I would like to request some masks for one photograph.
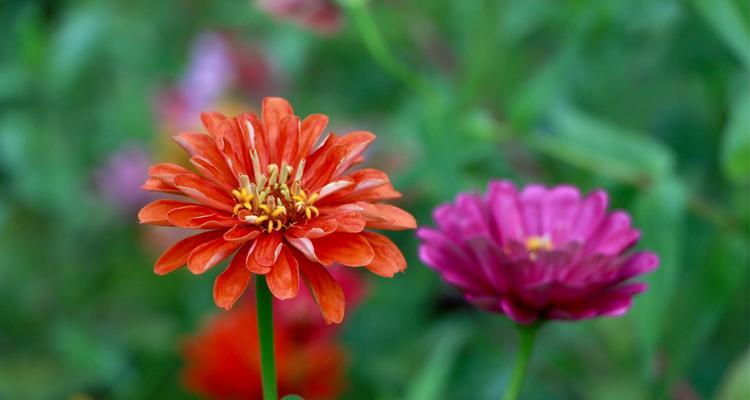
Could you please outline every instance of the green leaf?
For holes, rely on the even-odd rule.
[[[750,29],[744,16],[736,3],[732,0],[692,0],[701,15],[730,50],[734,52],[736,57],[744,64],[747,69],[750,69],[750,46],[747,45],[750,40]]]
[[[736,99],[732,107],[731,114],[727,125],[724,129],[721,153],[723,171],[729,179],[736,182],[744,182],[746,185],[750,179],[750,93],[744,91],[743,95]]]
[[[450,380],[448,377],[455,363],[460,348],[464,341],[466,336],[462,330],[454,325],[449,325],[442,329],[437,343],[435,344],[434,349],[421,370],[417,373],[407,391],[405,398],[408,400],[435,400],[440,399],[445,392],[445,386]]]
[[[750,376],[750,349],[734,364],[725,377],[717,393],[716,400],[729,400],[750,399],[750,383],[747,381]]]
[[[532,147],[550,156],[591,172],[612,179],[632,184],[642,184],[668,176],[673,168],[673,159],[669,149],[657,141],[642,134],[593,117],[569,108],[561,108],[551,114],[552,134],[539,134],[529,139],[529,143]]]
[[[660,264],[657,270],[646,276],[645,280],[649,285],[648,291],[637,298],[631,314],[634,319],[635,330],[640,343],[644,365],[650,366],[665,329],[666,316],[677,278],[682,270],[681,247],[686,209],[687,191],[683,184],[675,178],[661,180],[640,196],[635,205],[634,212],[635,224],[642,232],[641,248],[653,251],[660,257]]]
[[[300,396],[295,394],[290,394],[290,395],[283,396],[281,400],[304,400],[303,397]]]

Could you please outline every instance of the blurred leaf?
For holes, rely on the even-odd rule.
[[[67,88],[81,74],[84,67],[96,57],[95,49],[104,38],[104,32],[109,15],[104,7],[97,3],[82,3],[88,5],[78,8],[70,9],[57,33],[51,46],[53,50],[49,66],[50,70],[49,75],[54,90],[61,90]]]
[[[723,139],[721,152],[723,169],[728,178],[733,181],[746,184],[750,181],[750,93],[744,90],[742,96],[736,99],[732,107],[728,123],[723,133]]]
[[[731,368],[726,375],[720,388],[717,393],[716,400],[731,400],[750,399],[750,349],[744,353],[744,354]]]
[[[715,331],[724,311],[737,296],[747,281],[749,272],[746,245],[742,240],[727,234],[711,234],[699,253],[700,257],[690,271],[680,279],[680,285],[688,292],[695,293],[700,291],[700,296],[688,296],[676,299],[670,319],[670,335],[665,344],[669,354],[669,360],[666,380],[670,382],[682,376],[689,364],[699,356],[701,350],[705,348]]]
[[[546,154],[593,173],[613,179],[633,184],[655,181],[667,176],[673,168],[673,159],[669,149],[660,143],[644,135],[592,117],[571,109],[565,108],[556,111],[551,115],[552,134],[540,134],[529,138],[529,144],[534,148]]]
[[[747,42],[750,40],[750,28],[747,19],[740,9],[736,1],[732,0],[692,0],[699,12],[710,26],[726,45],[745,66],[745,68],[750,69],[750,47]]]
[[[440,331],[438,342],[435,344],[432,352],[422,368],[412,380],[405,397],[408,400],[434,400],[442,398],[446,391],[445,388],[449,381],[448,377],[455,364],[458,352],[466,336],[463,331],[454,326],[448,326]]]
[[[631,313],[634,319],[636,332],[641,348],[644,365],[644,371],[648,373],[665,327],[676,279],[684,268],[682,264],[681,252],[682,234],[686,209],[687,188],[676,178],[665,178],[655,184],[638,198],[634,210],[635,225],[641,229],[643,238],[640,247],[653,251],[659,256],[660,264],[657,270],[646,276],[645,280],[649,285],[648,290],[636,299],[636,303]]]

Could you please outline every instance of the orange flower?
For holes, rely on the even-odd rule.
[[[155,264],[156,274],[166,274],[186,264],[191,272],[200,274],[234,254],[229,266],[215,281],[214,300],[219,307],[229,309],[244,291],[252,273],[265,275],[270,291],[280,300],[297,296],[300,275],[317,303],[326,322],[341,322],[344,315],[344,292],[324,267],[336,263],[353,267],[363,266],[378,275],[390,277],[406,268],[406,262],[399,249],[385,236],[365,229],[403,230],[416,228],[416,222],[410,214],[383,201],[400,197],[384,172],[373,169],[347,170],[364,160],[362,154],[375,137],[371,132],[357,131],[341,136],[330,133],[315,147],[329,120],[325,115],[314,114],[301,121],[288,102],[280,98],[267,98],[263,100],[262,121],[253,113],[245,113],[231,119],[217,113],[205,113],[200,116],[209,134],[189,132],[179,134],[174,138],[191,156],[190,160],[198,174],[176,164],[158,164],[151,167],[144,189],[187,196],[194,202],[167,199],[154,201],[139,212],[140,223],[144,223],[207,230],[180,241],[165,251]]]
[[[186,341],[183,352],[185,366],[182,375],[185,385],[193,392],[209,399],[262,399],[261,375],[259,358],[258,331],[250,328],[256,324],[256,313],[252,306],[242,305],[231,311],[217,316],[211,320],[204,330]],[[308,400],[337,398],[344,389],[346,361],[346,353],[331,334],[310,336],[310,331],[326,329],[321,322],[311,327],[290,324],[287,318],[278,315],[274,322],[279,325],[275,338],[277,345],[275,349],[278,371],[279,394],[298,394]]]

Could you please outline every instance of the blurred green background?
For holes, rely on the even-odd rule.
[[[83,393],[94,399],[191,398],[179,379],[181,340],[217,310],[210,291],[219,267],[199,278],[183,270],[161,278],[152,273],[153,262],[170,238],[161,231],[138,225],[135,213],[149,197],[137,190],[149,161],[181,161],[177,146],[166,138],[185,129],[196,129],[197,113],[206,109],[257,111],[262,95],[286,96],[299,114],[328,113],[333,130],[369,129],[380,136],[367,161],[389,172],[404,198],[399,204],[428,225],[431,207],[463,190],[483,189],[489,178],[502,177],[519,182],[574,183],[586,191],[602,186],[610,191],[614,206],[631,211],[644,236],[639,247],[657,251],[662,266],[646,278],[650,287],[625,318],[550,324],[541,333],[523,398],[533,399],[746,399],[750,390],[749,353],[750,89],[750,7],[747,1],[483,0],[342,1],[328,17],[312,21],[274,11],[272,1],[22,1],[4,0],[0,8],[0,399],[60,399]],[[346,399],[498,399],[508,378],[517,337],[507,319],[471,308],[417,260],[414,233],[392,234],[410,262],[406,273],[389,280],[362,273],[370,282],[370,294],[342,325],[339,337],[350,353]]]

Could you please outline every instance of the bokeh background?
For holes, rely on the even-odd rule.
[[[508,178],[517,182],[574,183],[586,191],[601,187],[609,189],[614,206],[631,211],[644,236],[639,246],[659,252],[662,266],[645,279],[651,284],[626,317],[575,323],[552,323],[542,329],[523,396],[528,399],[745,399],[750,397],[750,294],[748,245],[750,170],[750,6],[743,0],[409,1],[316,0],[200,1],[24,1],[4,0],[0,10],[0,399],[179,399],[197,396],[185,378],[185,345],[222,313],[212,303],[211,288],[219,267],[198,278],[183,269],[162,278],[152,273],[153,260],[180,235],[166,228],[138,226],[136,212],[151,196],[139,190],[149,162],[186,160],[169,136],[198,128],[200,110],[257,111],[263,95],[286,96],[300,114],[328,113],[333,131],[369,129],[380,137],[368,154],[368,164],[388,171],[404,197],[398,204],[429,225],[431,207],[463,190],[482,190],[490,178]],[[517,338],[508,320],[473,309],[417,260],[413,232],[392,234],[410,262],[407,272],[386,280],[360,270],[355,275],[362,299],[349,308],[345,323],[323,335],[341,359],[330,371],[342,382],[336,396],[348,399],[498,399],[509,376]],[[318,365],[319,356],[299,360]]]

